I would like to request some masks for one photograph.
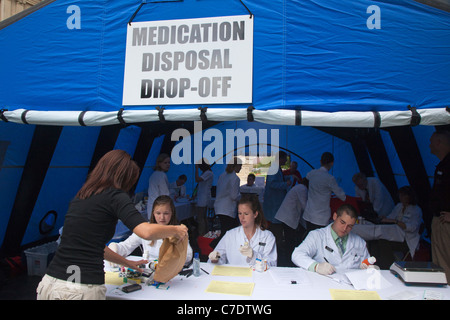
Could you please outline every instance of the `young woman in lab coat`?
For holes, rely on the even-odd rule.
[[[296,248],[292,254],[292,260],[294,264],[307,270],[317,272],[324,275],[329,275],[339,270],[366,268],[362,262],[370,256],[366,246],[366,242],[359,236],[350,232],[357,219],[358,215],[355,208],[348,204],[343,204],[333,215],[334,222],[325,227],[311,231],[303,242]],[[341,239],[343,241],[342,248],[339,244]]]
[[[118,243],[112,242],[108,246],[111,250],[117,253],[121,256],[126,257],[130,255],[137,247],[141,246],[143,253],[143,258],[150,262],[159,259],[159,251],[164,239],[160,239],[152,241],[146,240],[133,233],[133,234],[123,241]],[[153,204],[150,222],[151,224],[168,225],[179,225],[176,216],[176,210],[173,201],[170,196],[165,195],[157,197]],[[186,265],[191,262],[193,255],[193,251],[190,245],[188,244],[187,250]]]
[[[265,220],[261,205],[256,195],[243,195],[239,201],[238,206],[238,213],[241,226],[235,228],[227,231],[216,247],[214,251],[210,253],[208,262],[222,264],[245,265],[254,266],[256,259],[266,259],[269,266],[277,266],[277,254],[275,237],[267,228],[267,221]]]

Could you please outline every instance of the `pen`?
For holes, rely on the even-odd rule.
[[[209,275],[209,273],[202,268],[200,268],[202,271]]]

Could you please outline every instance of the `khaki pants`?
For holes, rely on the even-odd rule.
[[[42,279],[37,288],[37,300],[106,300],[106,285],[100,285],[80,284],[57,279],[46,274]]]
[[[441,223],[438,217],[434,217],[432,221],[432,232],[431,236],[432,254],[432,258],[433,262],[443,268],[446,274],[448,284],[450,284],[450,223]]]

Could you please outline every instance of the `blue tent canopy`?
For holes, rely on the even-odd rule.
[[[354,194],[350,176],[358,170],[379,177],[394,195],[397,188],[407,183],[422,192],[422,204],[426,203],[436,158],[429,154],[428,140],[435,126],[450,125],[450,94],[448,83],[450,72],[450,13],[412,0],[370,1],[307,0],[273,1],[242,0],[185,0],[131,1],[115,0],[106,2],[48,0],[0,23],[0,191],[0,254],[7,253],[57,234],[70,200],[81,186],[90,169],[105,152],[114,149],[124,149],[130,153],[143,170],[135,191],[145,191],[156,156],[161,152],[170,152],[175,143],[170,138],[175,128],[186,128],[193,134],[192,122],[202,120],[206,129],[213,126],[220,131],[232,128],[280,129],[280,146],[298,154],[317,168],[321,152],[332,151],[338,160],[333,172],[348,194]],[[252,103],[217,104],[123,105],[123,96],[127,30],[128,23],[200,18],[244,15],[253,22]],[[173,182],[180,173],[188,174],[188,193],[193,193],[193,166],[172,166],[168,179]],[[58,212],[54,231],[40,235],[38,225],[48,211]],[[311,168],[300,160],[302,175]],[[216,177],[224,167],[217,165]]]
[[[445,107],[450,105],[448,85],[450,44],[450,13],[409,0],[383,1],[271,1],[270,5],[251,0],[244,3],[236,0],[146,1],[137,12],[132,22],[200,18],[251,14],[254,21],[253,48],[253,103],[208,105],[208,118],[219,121],[228,120],[246,120],[248,106],[255,107],[255,120],[268,123],[295,124],[296,110],[301,112],[301,125],[352,126],[364,127],[403,125],[410,123],[411,113],[407,106],[417,109],[423,124],[429,125],[444,124],[450,121]],[[118,124],[117,112],[123,108],[122,119],[127,123],[159,120],[155,105],[139,106],[122,106],[122,100],[127,24],[140,5],[139,1],[109,1],[103,4],[86,1],[50,1],[47,5],[12,24],[2,23],[0,42],[3,48],[0,58],[2,76],[0,80],[0,108],[5,109],[3,116],[10,121],[22,123],[79,125],[79,112],[83,112],[84,125]],[[199,105],[164,105],[166,120],[199,120],[199,112],[188,112],[197,109]],[[73,6],[78,8],[78,29],[72,26],[74,11]],[[272,110],[286,110],[274,119]],[[373,111],[380,117],[380,124],[374,121]],[[233,111],[224,116],[223,109]]]

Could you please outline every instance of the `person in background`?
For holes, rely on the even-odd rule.
[[[407,254],[408,250],[413,258],[415,252],[419,245],[420,236],[419,229],[422,222],[422,210],[417,204],[417,200],[414,190],[409,186],[405,186],[400,188],[398,192],[400,201],[388,216],[381,219],[381,223],[390,223],[397,224],[405,233],[405,238],[404,242],[390,241],[384,239],[374,240],[370,241],[371,253],[377,257],[377,264],[383,269],[389,269],[393,262],[404,259],[402,258]],[[397,255],[401,252],[401,256]]]
[[[196,216],[198,228],[198,233],[201,237],[208,232],[207,211],[210,205],[211,201],[211,189],[214,178],[214,175],[208,162],[203,158],[201,163],[195,165],[195,180],[198,184],[197,195],[196,212]],[[199,173],[199,168],[202,172],[201,176]]]
[[[431,232],[432,262],[442,267],[445,271],[448,283],[450,284],[450,193],[450,131],[448,126],[433,133],[430,139],[430,152],[437,157],[440,161],[436,167],[434,175],[434,180],[429,200],[427,220],[432,219],[431,224]]]
[[[255,181],[256,177],[253,173],[249,173],[251,174],[248,174],[247,179],[247,183],[244,185],[247,187],[255,187]]]
[[[345,193],[341,187],[337,183],[334,177],[329,172],[334,164],[334,156],[328,152],[324,152],[320,158],[321,168],[310,171],[306,176],[307,181],[308,179],[308,198],[303,217],[306,222],[307,229],[306,233],[312,230],[326,226],[329,222],[331,218],[330,199],[333,192],[337,197],[343,201],[345,201],[346,197]]]
[[[391,213],[394,207],[394,202],[389,192],[379,179],[374,177],[368,177],[362,172],[356,174],[351,178],[355,185],[355,193],[356,197],[360,197],[363,201],[371,204],[373,208],[376,213],[380,218],[385,217]]]
[[[276,238],[278,251],[282,248],[283,238],[283,224],[275,218],[275,216],[292,184],[292,180],[289,178],[284,176],[281,167],[287,163],[287,154],[283,151],[279,151],[275,159],[272,163],[267,176],[263,199],[264,199],[263,206],[265,217],[269,223],[269,229]]]
[[[420,237],[419,231],[422,221],[422,209],[417,204],[417,198],[413,189],[409,186],[404,186],[398,190],[400,202],[397,204],[389,215],[381,220],[383,223],[396,223],[401,229],[405,231],[405,239],[407,246],[404,246],[403,252],[406,253],[409,247],[415,250],[418,248]]]
[[[350,232],[358,217],[358,214],[355,208],[349,204],[344,204],[337,209],[333,216],[333,222],[327,226],[319,229],[312,230],[301,244],[296,248],[292,254],[292,260],[294,264],[304,269],[326,275],[334,274],[337,270],[357,269],[358,268],[365,269],[367,266],[361,262],[370,257],[367,249],[366,242],[359,236]]]
[[[278,260],[280,266],[291,266],[291,256],[293,251],[300,243],[306,230],[304,221],[302,218],[305,207],[306,207],[308,190],[304,183],[300,183],[291,188],[288,192],[274,218],[283,223],[284,244],[282,248],[279,247]]]
[[[183,174],[177,178],[177,180],[169,184],[169,189],[170,195],[175,201],[179,198],[185,198],[186,196],[186,188],[185,184],[187,180],[187,176]]]
[[[277,254],[275,237],[267,228],[267,221],[265,220],[262,208],[257,196],[250,194],[246,194],[241,197],[238,206],[238,214],[241,225],[228,231],[216,246],[213,252],[210,253],[208,262],[212,263],[254,266],[257,259],[266,259],[268,266],[277,266]]]
[[[163,242],[163,239],[149,241],[138,236],[138,235],[134,233],[125,240],[120,242],[111,242],[108,246],[111,250],[119,254],[120,256],[125,257],[129,256],[135,249],[141,246],[143,257],[146,257],[148,252],[148,261],[158,260],[160,248]],[[180,225],[176,217],[176,209],[173,200],[168,196],[163,195],[156,198],[153,204],[152,212],[149,224],[150,223],[162,225]],[[191,262],[193,255],[193,251],[190,245],[188,243],[186,261],[186,266]]]
[[[61,236],[61,241],[54,256],[37,288],[37,300],[60,300],[73,299],[86,300],[90,299],[97,300],[106,298],[106,288],[104,284],[104,260],[108,261],[141,271],[138,266],[146,261],[130,261],[115,253],[106,246],[113,236],[119,219],[131,230],[140,237],[150,241],[170,237],[175,237],[182,241],[187,235],[187,228],[183,226],[168,226],[148,223],[136,209],[128,194],[139,178],[139,167],[131,158],[129,154],[122,150],[114,150],[105,154],[90,173],[83,185],[69,205],[64,224],[64,231]]]
[[[170,195],[168,178],[166,173],[170,170],[170,156],[164,153],[162,153],[157,157],[153,172],[149,179],[148,195],[147,210],[148,218],[150,218],[154,200],[161,195]]]
[[[286,170],[283,170],[283,175],[286,176],[292,176],[293,180],[293,182],[292,186],[294,186],[298,183],[301,183],[302,181],[302,177],[300,173],[297,168],[298,168],[298,163],[295,161],[291,161],[290,166],[290,168]]]
[[[281,166],[285,165],[287,158],[287,154],[283,151],[279,151],[277,158],[278,162],[274,161],[271,168],[275,168],[272,173],[267,175],[266,183],[264,193],[264,201],[263,206],[265,214],[266,219],[271,223],[275,223],[278,222],[274,220],[275,215],[277,212],[288,191],[292,184],[292,180],[284,178]]]
[[[217,244],[227,231],[233,228],[237,225],[236,217],[237,211],[237,203],[240,197],[240,180],[237,175],[240,171],[242,167],[241,159],[234,157],[229,163],[228,163],[224,172],[219,177],[217,184],[216,201],[215,199],[214,206],[215,214],[219,217],[221,228],[221,232],[220,236],[212,241],[210,245],[214,248]]]

